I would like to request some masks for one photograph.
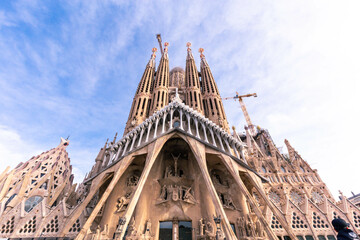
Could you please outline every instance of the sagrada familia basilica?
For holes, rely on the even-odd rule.
[[[155,66],[155,47],[145,69],[135,94],[122,139],[115,138],[110,142],[106,142],[97,155],[91,170],[81,184],[74,184],[70,160],[66,150],[69,140],[62,139],[58,146],[31,158],[14,169],[6,169],[0,176],[0,237],[11,239],[72,239],[181,240],[224,239],[261,240],[265,239],[334,240],[336,233],[331,225],[332,219],[340,217],[346,220],[355,232],[360,233],[360,209],[343,195],[336,201],[319,175],[285,139],[288,155],[280,152],[266,129],[253,126],[241,98],[249,95],[233,97],[241,102],[247,123],[244,133],[237,133],[234,127],[230,130],[218,88],[202,49],[200,49],[200,72],[196,66],[190,43],[187,43],[186,70],[178,67],[169,70],[168,42],[163,45],[158,35],[161,53],[159,65]]]

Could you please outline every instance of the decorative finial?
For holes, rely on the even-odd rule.
[[[190,43],[192,42],[187,42],[186,47],[187,45],[188,50],[191,50],[191,48],[190,48],[192,44]]]
[[[152,49],[152,57],[155,58],[156,56],[157,48],[155,47],[153,48]]]
[[[167,42],[164,43],[165,49],[164,47],[164,52],[167,52],[168,50],[169,43]]]
[[[199,48],[200,56],[202,58],[204,58],[205,57],[203,53],[204,51],[204,49],[203,48]]]
[[[172,102],[175,102],[182,103],[182,101],[180,97],[178,92],[178,88],[176,88],[175,91],[175,95],[172,99]]]

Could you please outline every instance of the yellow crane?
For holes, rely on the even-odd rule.
[[[257,97],[257,95],[256,93],[241,95],[240,96],[238,92],[236,92],[236,96],[232,97],[221,98],[224,100],[232,99],[236,100],[234,101],[238,100],[240,104],[242,110],[246,121],[251,134],[254,136],[256,133],[255,128],[251,121],[250,117],[248,113],[244,103],[243,100],[244,97]]]

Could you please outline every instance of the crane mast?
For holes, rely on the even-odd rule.
[[[234,99],[235,101],[238,100],[240,104],[240,106],[242,110],[247,124],[251,134],[252,134],[253,137],[256,133],[255,128],[251,121],[250,117],[248,113],[244,101],[243,103],[243,98],[246,97],[253,97],[251,96],[257,97],[257,94],[255,93],[243,95],[239,95],[237,91],[236,93],[236,96],[232,97],[222,98],[223,100]]]

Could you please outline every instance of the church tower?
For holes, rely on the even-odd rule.
[[[203,103],[205,111],[205,116],[218,125],[223,128],[228,132],[230,132],[223,105],[219,92],[211,71],[203,53],[204,49],[200,48],[199,51],[201,53],[200,58],[201,56],[201,62],[200,66],[201,70],[202,90]]]
[[[197,111],[202,114],[204,113],[202,103],[201,88],[200,84],[199,75],[192,52],[191,48],[191,44],[189,41],[187,44],[187,54],[186,63],[185,74],[186,96],[186,104]]]
[[[168,45],[169,45],[166,41],[164,51],[161,57],[160,62],[160,63],[156,72],[156,76],[155,81],[153,85],[153,97],[152,106],[150,111],[150,115],[157,111],[161,109],[168,104],[169,100],[168,92],[169,82],[169,66],[168,49]]]
[[[157,48],[153,48],[151,58],[146,66],[145,70],[139,84],[135,95],[133,101],[132,105],[126,125],[124,135],[130,131],[135,127],[145,120],[149,115],[150,108],[152,99],[152,90],[154,82],[155,68],[155,60]]]

